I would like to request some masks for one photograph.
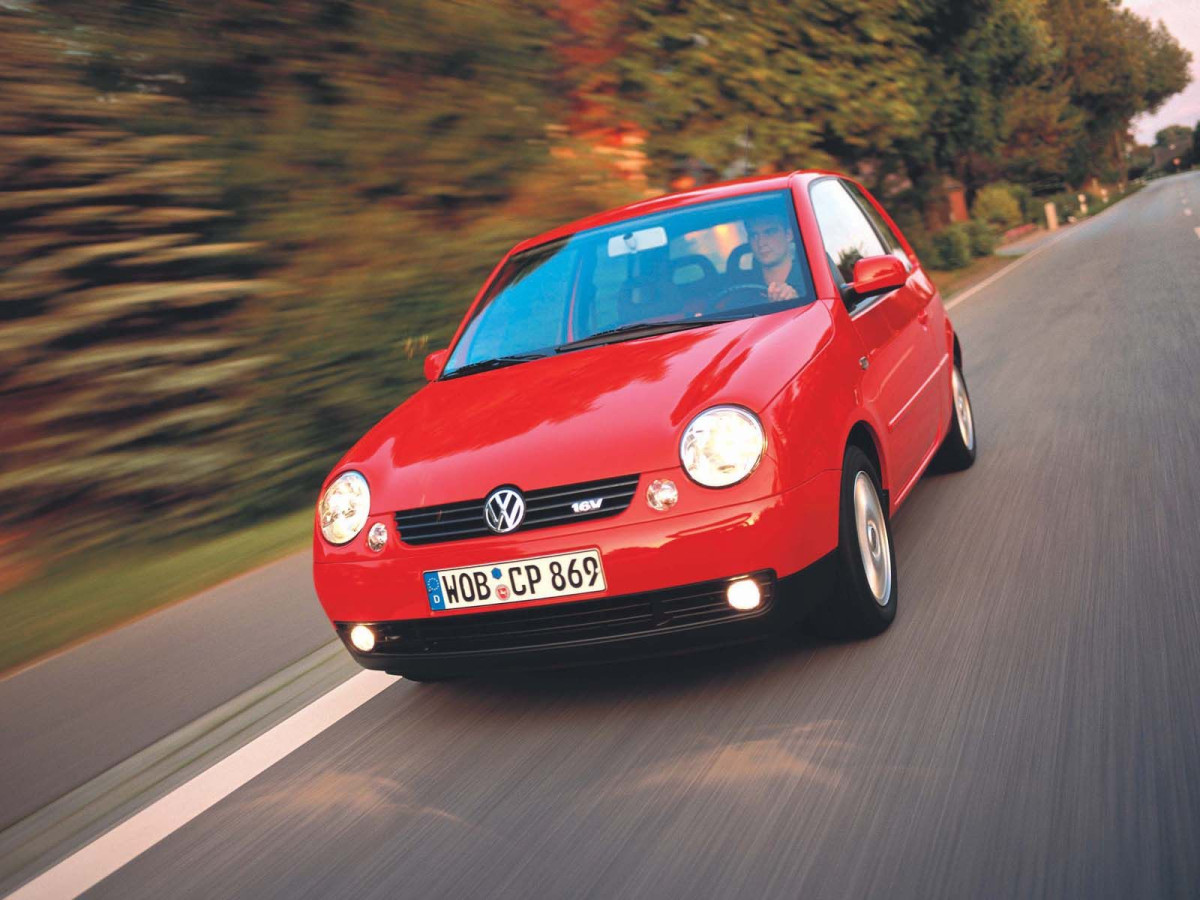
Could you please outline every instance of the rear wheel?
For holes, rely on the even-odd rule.
[[[956,363],[952,369],[951,389],[952,397],[952,408],[947,434],[939,450],[936,462],[938,467],[944,471],[959,471],[968,468],[974,463],[976,456],[976,436],[973,414],[968,389],[959,367]]]
[[[844,457],[839,509],[839,544],[835,554],[836,570],[834,590],[826,606],[816,613],[813,622],[819,632],[840,636],[872,636],[884,631],[895,619],[898,591],[895,555],[889,520],[879,477],[871,461],[858,446],[849,446]]]

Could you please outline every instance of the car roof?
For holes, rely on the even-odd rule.
[[[520,243],[513,249],[514,254],[553,240],[567,237],[583,230],[610,225],[632,218],[708,201],[788,188],[793,185],[804,187],[815,178],[839,173],[816,170],[799,170],[787,173],[757,176],[719,183],[639,201],[599,213],[559,226]]]

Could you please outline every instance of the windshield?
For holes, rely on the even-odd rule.
[[[761,315],[812,302],[815,294],[801,245],[790,193],[784,190],[704,203],[585,231],[513,256],[493,282],[453,350],[443,375],[523,361],[556,352],[735,318]]]

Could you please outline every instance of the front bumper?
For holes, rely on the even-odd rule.
[[[313,581],[322,606],[332,622],[372,623],[470,616],[483,622],[517,607],[493,607],[476,610],[435,611],[430,608],[422,573],[593,548],[601,555],[609,597],[622,597],[763,571],[773,571],[782,577],[798,572],[830,552],[837,544],[839,471],[824,472],[792,490],[726,506],[683,512],[650,515],[648,510],[628,512],[614,518],[576,526],[567,525],[530,532],[412,547],[393,541],[382,556],[316,562]],[[524,610],[578,602],[577,598],[552,598],[520,606]],[[642,504],[646,485],[656,474],[643,475],[633,502]],[[394,526],[388,513],[372,516],[364,531],[377,520]]]
[[[676,653],[750,641],[799,622],[828,591],[831,555],[802,571],[780,580],[772,570],[751,574],[763,593],[760,607],[746,613],[732,609],[726,601],[726,587],[737,578],[725,578],[659,591],[497,611],[484,614],[370,623],[378,642],[370,653],[362,653],[348,641],[352,622],[336,623],[337,631],[351,655],[364,667],[424,679],[524,669],[555,668]]]

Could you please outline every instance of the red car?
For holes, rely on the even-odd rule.
[[[314,580],[321,603],[356,661],[423,681],[488,669],[572,664],[603,656],[637,656],[744,640],[813,615],[845,632],[868,636],[886,629],[896,614],[898,591],[890,518],[937,455],[945,468],[965,468],[975,460],[975,433],[958,340],[932,283],[894,222],[862,186],[833,173],[801,172],[725,184],[649,200],[581,220],[518,245],[496,266],[446,349],[430,354],[424,367],[429,383],[367,433],[336,466],[322,490],[314,537]]]

